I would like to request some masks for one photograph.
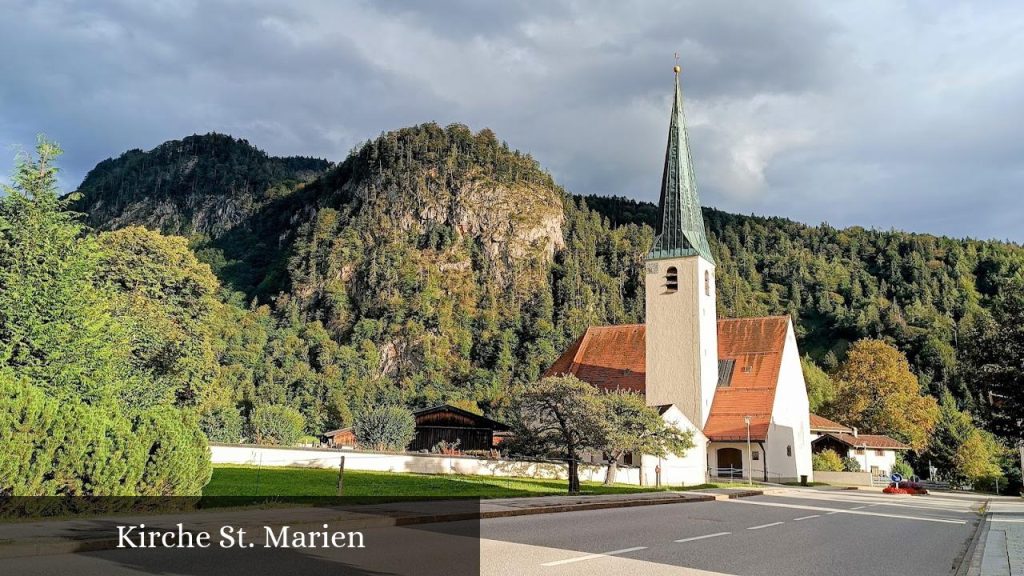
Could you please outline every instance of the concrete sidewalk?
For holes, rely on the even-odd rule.
[[[176,531],[180,522],[186,532],[206,531],[216,535],[225,524],[247,530],[250,534],[267,526],[321,527],[327,523],[334,530],[356,530],[382,527],[527,515],[708,501],[760,495],[764,491],[741,489],[714,489],[699,492],[657,492],[611,495],[553,496],[477,500],[409,501],[365,505],[335,506],[216,508],[177,513],[108,516],[28,522],[0,523],[0,558],[62,554],[110,549],[118,546],[117,527],[144,524],[147,530]]]
[[[1019,498],[1003,498],[993,497],[989,504],[987,513],[967,572],[967,576],[1024,576],[1024,501]]]

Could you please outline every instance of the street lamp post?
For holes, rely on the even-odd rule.
[[[751,416],[745,416],[744,420],[746,428],[747,439],[748,473],[748,485],[752,485],[752,458],[751,447],[750,432]]]
[[[864,470],[869,473],[869,485],[873,486],[873,475],[870,470],[868,463],[868,454],[866,442],[862,445],[862,449],[864,453]]]

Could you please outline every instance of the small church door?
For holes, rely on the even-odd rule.
[[[741,450],[734,448],[721,448],[717,450],[717,458],[718,476],[723,477],[743,477],[743,459]]]

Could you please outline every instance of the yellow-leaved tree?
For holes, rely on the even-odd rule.
[[[837,392],[828,412],[837,420],[867,433],[888,435],[905,442],[919,452],[928,445],[929,437],[938,417],[938,405],[934,398],[922,395],[921,387],[904,354],[884,341],[872,339],[862,339],[852,345],[845,360],[836,372]]]

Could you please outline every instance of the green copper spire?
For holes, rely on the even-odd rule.
[[[684,256],[699,255],[709,262],[714,263],[706,236],[692,163],[689,150],[679,80],[679,67],[675,66],[675,90],[659,205],[659,221],[653,246],[647,259],[660,259]]]

